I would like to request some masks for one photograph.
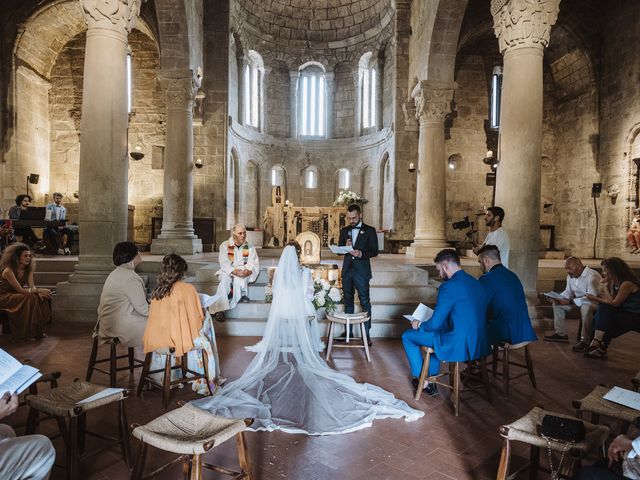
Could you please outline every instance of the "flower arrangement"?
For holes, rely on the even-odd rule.
[[[323,307],[327,313],[333,313],[336,309],[336,305],[343,303],[343,295],[342,290],[336,287],[332,287],[328,281],[324,279],[314,281],[314,293],[313,304],[316,310]]]
[[[273,293],[272,286],[273,285],[269,284],[265,287],[265,302],[268,303],[272,303],[273,299]]]
[[[342,189],[333,204],[334,207],[347,206],[354,203],[362,205],[368,203],[368,200],[362,196],[352,191],[346,189]]]

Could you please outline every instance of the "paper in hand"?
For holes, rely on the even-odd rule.
[[[585,297],[581,297],[579,298],[575,298],[574,297],[573,302],[576,306],[580,307],[584,305],[588,305],[592,303]]]
[[[207,308],[215,303],[220,299],[220,295],[210,295],[212,296],[202,293],[198,293],[200,300],[202,308]]]
[[[349,253],[353,251],[353,247],[351,246],[345,246],[329,245],[330,250],[335,254],[340,255],[348,254]]]
[[[544,293],[545,296],[558,301],[563,300],[568,300],[567,298],[563,296],[558,293],[553,291],[549,291]]]
[[[422,322],[430,320],[434,312],[434,310],[425,305],[420,303],[413,313],[412,315],[403,315],[406,319],[412,322],[415,321]]]

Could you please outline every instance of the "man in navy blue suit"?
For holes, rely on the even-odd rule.
[[[369,319],[365,324],[367,340],[371,346],[369,331],[371,327],[371,306],[369,292],[370,288],[369,284],[372,277],[371,265],[369,259],[378,255],[378,244],[376,232],[374,228],[362,222],[362,215],[360,205],[352,204],[347,207],[347,218],[349,225],[341,228],[338,246],[352,246],[354,250],[344,256],[342,272],[342,284],[345,307],[345,313],[354,313],[354,295],[357,290],[362,310],[368,313]]]
[[[496,345],[503,341],[513,345],[528,341],[538,340],[532,327],[523,287],[517,275],[506,268],[501,262],[499,249],[494,245],[485,245],[478,252],[478,261],[484,274],[478,279],[486,290],[489,305],[488,314],[489,321],[488,325],[489,339],[492,345]]]
[[[416,389],[424,358],[419,347],[424,346],[432,347],[436,353],[431,358],[428,375],[436,375],[439,371],[441,361],[449,361],[460,362],[478,359],[488,354],[490,349],[486,331],[487,295],[481,284],[474,278],[461,269],[459,256],[454,249],[446,249],[439,252],[434,260],[439,274],[444,281],[440,287],[434,313],[430,320],[421,323],[412,321],[412,329],[405,331],[402,337],[403,345],[411,368],[412,382]],[[424,392],[429,395],[437,394],[436,384],[430,383],[425,387]]]

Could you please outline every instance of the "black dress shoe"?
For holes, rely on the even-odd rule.
[[[250,302],[250,298],[248,296],[244,295],[239,299],[239,303],[248,303]]]
[[[369,337],[367,341],[368,345],[368,346],[372,346],[372,342],[370,338]]]
[[[432,396],[436,395],[438,393],[437,386],[435,383],[428,383],[426,387],[422,390],[425,395]],[[414,392],[417,389],[419,381],[419,378],[415,377],[413,377],[411,381],[413,388]]]

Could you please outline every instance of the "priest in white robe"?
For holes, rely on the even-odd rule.
[[[216,272],[220,282],[216,293],[220,298],[210,308],[211,314],[235,308],[239,301],[248,301],[248,285],[256,280],[259,274],[259,259],[255,248],[246,242],[246,228],[238,223],[232,230],[232,237],[220,245],[219,252],[219,259],[220,269]]]

